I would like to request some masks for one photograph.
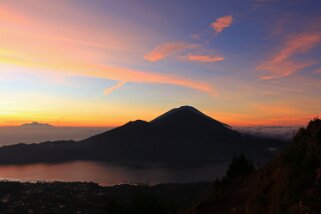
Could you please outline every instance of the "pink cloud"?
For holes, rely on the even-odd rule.
[[[256,68],[259,70],[265,70],[270,72],[270,74],[265,75],[261,76],[261,79],[266,80],[278,78],[286,77],[291,75],[301,70],[314,64],[314,61],[304,61],[306,62],[300,61],[300,62],[292,60],[291,60],[279,63],[272,64],[274,63],[268,64],[264,64]]]
[[[288,39],[283,46],[283,48],[276,53],[272,58],[264,62],[257,66],[257,70],[266,71],[270,73],[266,75],[260,77],[266,80],[276,78],[284,77],[289,76],[301,70],[314,64],[315,62],[311,60],[295,60],[291,58],[299,54],[303,54],[308,52],[318,45],[321,41],[321,37],[320,33],[304,33],[302,34],[296,35]]]
[[[314,70],[314,74],[321,74],[321,68],[317,68],[319,69]]]
[[[205,83],[187,79],[174,75],[161,74],[153,72],[150,72],[135,70],[120,68],[115,68],[103,66],[98,67],[95,73],[90,74],[99,77],[109,79],[118,80],[121,82],[134,82],[138,83],[157,84],[167,84],[174,85],[191,88],[197,90],[202,91],[214,96],[217,96],[218,94],[215,88]],[[123,84],[119,83],[121,88]],[[92,66],[91,69],[92,71]]]
[[[221,56],[215,55],[202,55],[188,54],[184,59],[189,61],[193,61],[205,63],[217,62],[225,60],[225,58]]]
[[[230,15],[226,15],[228,16],[224,16],[216,19],[210,26],[214,29],[216,33],[219,33],[223,31],[223,30],[231,25],[233,21],[233,17]]]
[[[183,42],[167,42],[169,43],[164,43],[159,45],[154,49],[150,52],[144,55],[144,58],[149,61],[154,62],[158,61],[167,57],[180,51],[190,48],[196,47],[198,45],[195,45]]]
[[[278,62],[283,61],[287,59],[297,53],[305,53],[309,51],[317,45],[321,40],[321,35],[318,33],[312,33],[310,34],[304,34],[298,35],[288,40],[285,46],[273,59],[273,61]]]
[[[124,81],[119,81],[117,84],[111,87],[105,89],[104,91],[104,95],[109,95],[109,94],[123,86],[126,82]]]

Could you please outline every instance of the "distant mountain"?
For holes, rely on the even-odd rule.
[[[26,123],[19,126],[21,128],[53,128],[55,127],[47,123],[43,123],[33,122],[31,123]]]
[[[78,160],[91,160],[113,162],[128,164],[167,164],[190,165],[221,162],[228,161],[236,154],[242,152],[256,161],[263,162],[271,158],[275,150],[278,150],[284,147],[285,143],[284,141],[242,134],[233,130],[227,125],[212,118],[189,106],[182,106],[182,107],[171,110],[149,122],[138,120],[129,122],[122,126],[78,142],[71,141],[49,142],[29,145],[21,144],[10,146],[0,148],[0,163],[13,163],[44,162]]]

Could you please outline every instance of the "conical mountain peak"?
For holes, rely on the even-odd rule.
[[[187,105],[172,109],[151,121],[150,123],[154,124],[167,123],[176,124],[180,122],[183,123],[195,123],[196,120],[200,122],[212,123],[216,125],[220,125],[225,127],[229,127],[229,126],[214,119],[208,116],[197,109],[191,106]]]

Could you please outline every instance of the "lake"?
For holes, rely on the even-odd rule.
[[[146,184],[153,185],[161,183],[184,183],[206,181],[211,181],[224,175],[229,164],[230,163],[220,163],[201,167],[187,168],[166,168],[162,167],[146,168],[136,168],[90,161],[75,161],[65,163],[45,164],[41,163],[37,164],[19,165],[4,165],[0,166],[0,179],[4,180],[27,181],[33,182],[38,181],[65,181],[69,182],[74,181],[79,181],[94,182],[104,186],[107,186],[121,184]]]

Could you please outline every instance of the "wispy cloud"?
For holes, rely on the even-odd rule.
[[[221,32],[226,28],[227,28],[231,25],[233,21],[233,17],[231,15],[227,15],[227,16],[220,17],[215,20],[210,26],[212,28],[213,28],[216,33],[220,33]]]
[[[269,72],[269,74],[261,76],[261,78],[266,80],[269,79],[284,77],[291,75],[305,68],[314,64],[315,62],[312,60],[304,60],[292,59],[293,56],[297,56],[299,54],[303,54],[308,52],[318,45],[321,41],[321,34],[318,32],[314,33],[304,33],[293,36],[286,41],[282,49],[277,52],[272,58],[264,62],[257,66],[257,70],[265,71]]]
[[[166,43],[159,45],[153,50],[144,56],[145,59],[150,61],[155,62],[170,56],[173,55],[177,56],[178,54],[178,59],[180,59],[183,61],[197,62],[204,63],[208,63],[217,62],[225,60],[225,58],[221,56],[216,54],[212,54],[213,51],[204,49],[205,48],[198,44],[193,44],[181,42],[176,42],[171,43]],[[190,53],[185,53],[188,51]]]
[[[48,75],[53,74],[84,76],[114,80],[122,82],[131,82],[153,84],[167,84],[180,86],[190,88],[208,93],[208,94],[215,95],[217,94],[214,88],[203,82],[187,79],[179,76],[159,73],[152,71],[146,71],[117,67],[113,67],[86,60],[81,57],[79,59],[75,58],[63,58],[63,55],[55,55],[52,60],[47,61],[38,53],[30,52],[31,57],[24,57],[11,55],[10,57],[4,57],[0,58],[0,65],[1,63],[12,65],[23,68],[34,68],[29,70],[32,72],[37,72],[40,68],[43,74],[48,73]],[[77,57],[76,53],[72,57]]]
[[[186,49],[193,48],[197,47],[197,45],[187,43],[183,42],[167,42],[169,43],[164,43],[159,45],[151,51],[148,53],[144,55],[144,58],[149,61],[154,62],[158,61],[176,53],[180,51],[182,51]]]
[[[279,0],[254,0],[254,2],[261,3],[268,3],[281,1]]]
[[[175,75],[163,74],[152,72],[143,71],[128,69],[119,68],[102,66],[97,68],[96,72],[90,74],[97,77],[116,80],[126,82],[146,83],[149,84],[167,84],[180,86],[194,89],[200,91],[208,93],[208,94],[216,96],[217,92],[213,87],[205,83],[180,77]]]
[[[225,58],[221,56],[217,55],[209,55],[193,54],[188,54],[188,55],[183,57],[184,60],[199,62],[204,63],[208,63],[217,62],[225,60]]]
[[[321,74],[321,68],[319,68],[313,71],[315,72],[312,73],[317,74]]]
[[[118,81],[123,85],[123,82],[131,82],[153,84],[168,84],[191,88],[197,90],[211,94],[216,94],[215,89],[206,83],[201,81],[187,79],[178,75],[169,75],[155,72],[132,69],[119,66],[109,66],[110,62],[115,61],[113,55],[102,63],[102,59],[106,59],[106,48],[123,50],[128,48],[127,43],[136,44],[137,38],[131,34],[125,33],[120,29],[107,30],[95,24],[97,20],[89,20],[88,23],[93,23],[93,25],[80,26],[73,22],[74,19],[61,23],[55,19],[45,18],[40,20],[36,13],[32,13],[23,9],[12,7],[5,17],[0,15],[1,32],[0,47],[0,67],[7,65],[14,66],[22,71],[29,68],[33,72],[44,74],[70,75],[79,76],[93,77]],[[194,47],[195,45],[182,42],[171,43],[158,47],[151,56],[151,59],[158,60],[171,54],[176,51]],[[77,17],[75,20],[81,20],[85,18],[76,12],[78,11],[70,7],[64,9],[65,17],[69,17],[69,12]],[[115,60],[129,56],[123,52],[116,52],[120,57]],[[10,14],[20,14],[12,16]],[[92,15],[88,17],[92,19]],[[129,28],[128,31],[133,32]]]
[[[269,64],[268,63],[260,65],[257,69],[259,70],[263,70],[271,72],[269,74],[263,75],[262,74],[261,79],[265,80],[269,80],[279,78],[286,77],[291,75],[301,70],[314,64],[316,62],[312,61],[306,61],[304,62],[291,60],[280,63],[274,64],[273,63]]]
[[[152,50],[144,55],[144,59],[149,61],[154,62],[161,60],[172,55],[181,54],[180,59],[187,61],[210,62],[214,62],[223,61],[224,57],[208,54],[195,54],[195,50],[199,52],[200,51],[205,52],[201,44],[193,44],[185,42],[180,41],[176,42],[168,42],[160,44]],[[233,17],[230,15],[217,18],[210,26],[217,34],[221,32],[226,28],[227,28],[231,25],[233,21]],[[194,34],[190,36],[194,40],[201,40],[201,34]],[[193,52],[186,55],[187,49],[193,49]]]
[[[126,82],[125,81],[121,81],[119,82],[115,85],[111,87],[105,89],[104,91],[104,95],[108,95],[117,89],[118,89],[123,86]]]

